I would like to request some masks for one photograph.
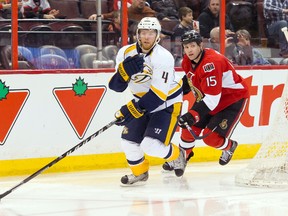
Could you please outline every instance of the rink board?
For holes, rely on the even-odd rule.
[[[112,75],[113,69],[83,70],[36,71],[0,71],[0,83],[9,93],[0,90],[0,116],[1,120],[0,127],[0,176],[25,174],[32,173],[56,158],[113,120],[114,114],[121,106],[129,101],[131,95],[129,91],[121,94],[109,90],[107,85]],[[234,158],[244,159],[253,157],[259,148],[260,144],[270,130],[269,124],[271,124],[278,109],[281,95],[288,75],[288,70],[283,67],[274,67],[274,69],[262,67],[263,68],[238,68],[237,70],[246,80],[250,88],[251,96],[246,110],[232,137],[240,143]],[[51,168],[46,172],[70,171],[96,169],[103,169],[119,167],[126,167],[126,161],[119,145],[120,141],[121,127],[113,126],[92,140]],[[201,141],[197,140],[194,161],[217,161],[221,152],[205,146]],[[183,113],[194,101],[184,98]],[[162,164],[162,160],[153,158],[149,158],[151,165]],[[179,140],[179,129],[172,140],[177,144]],[[184,72],[177,70],[178,75],[182,76]],[[83,95],[83,89],[87,88]]]

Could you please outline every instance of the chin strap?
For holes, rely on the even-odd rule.
[[[201,54],[202,56],[203,50],[203,48],[200,53],[199,51],[199,54],[192,60],[190,61],[195,64],[197,63],[193,60],[197,59]]]

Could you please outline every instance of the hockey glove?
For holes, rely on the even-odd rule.
[[[186,128],[185,124],[187,123],[190,127],[191,126],[195,124],[200,121],[200,117],[198,113],[199,112],[197,112],[193,110],[189,110],[188,112],[180,117],[178,121],[178,125],[183,128]]]
[[[134,101],[136,100],[131,100],[131,101],[126,104],[127,105],[122,106],[120,110],[115,113],[115,117],[117,120],[115,124],[119,126],[122,126],[127,124],[132,120],[135,118],[139,118],[143,116],[145,111],[140,108],[137,102]]]
[[[144,61],[144,60],[143,56],[137,55],[133,55],[135,56],[130,57],[132,56],[127,57],[124,61],[120,63],[118,67],[118,71],[120,75],[123,79],[126,83],[127,82],[131,79],[130,78],[132,75],[142,71],[144,67],[143,65]]]

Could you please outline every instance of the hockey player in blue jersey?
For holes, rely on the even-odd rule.
[[[136,43],[124,46],[119,51],[116,57],[116,71],[109,83],[109,88],[117,92],[123,92],[128,86],[133,95],[133,99],[117,111],[115,116],[118,120],[117,125],[124,125],[121,137],[121,146],[124,152],[132,174],[123,176],[121,179],[122,184],[126,185],[137,184],[147,181],[148,177],[149,163],[144,154],[151,156],[165,159],[167,161],[172,161],[176,176],[182,176],[186,165],[184,151],[170,142],[177,127],[177,122],[181,111],[182,101],[182,79],[175,74],[174,67],[174,59],[171,53],[159,44],[160,38],[161,26],[157,18],[151,17],[145,17],[138,24],[136,33],[137,41]]]

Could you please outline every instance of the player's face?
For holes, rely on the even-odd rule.
[[[202,44],[201,42],[200,46],[195,42],[191,42],[183,45],[184,52],[188,57],[189,59],[194,61],[197,62],[198,62],[201,56],[202,55],[199,55],[202,50]]]
[[[150,50],[153,45],[154,45],[157,35],[157,34],[156,30],[154,30],[142,29],[141,31],[140,29],[139,36],[139,40],[141,43],[141,47],[145,50]]]

